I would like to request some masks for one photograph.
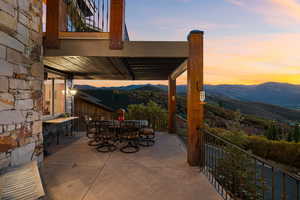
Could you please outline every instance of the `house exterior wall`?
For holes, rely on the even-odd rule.
[[[42,87],[44,72],[42,61],[42,4],[42,0],[0,0],[0,95],[0,138],[9,138],[12,143],[13,148],[4,153],[0,153],[0,169],[9,166],[17,165],[28,162],[32,159],[37,159],[41,161],[43,156],[41,147],[43,143],[42,128]]]
[[[103,120],[111,120],[113,117],[113,112],[109,111],[98,106],[94,104],[93,104],[81,99],[82,98],[75,97],[75,116],[76,114],[81,115],[88,115],[92,117],[94,116],[101,117],[99,116],[103,117]]]

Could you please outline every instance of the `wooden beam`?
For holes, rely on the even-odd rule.
[[[110,39],[111,37],[110,49],[117,50],[121,49],[123,48],[123,44],[125,27],[125,0],[111,0],[110,13]]]
[[[168,129],[169,133],[176,133],[176,124],[175,120],[176,114],[176,79],[171,79],[173,78],[169,77],[168,94]]]
[[[107,58],[112,64],[117,71],[124,76],[124,79],[129,80],[127,79],[135,80],[134,75],[127,63],[125,59],[114,58],[110,57],[112,58]]]
[[[187,68],[187,64],[188,60],[185,60],[179,67],[172,72],[171,77],[171,78],[175,80],[176,79],[183,73],[185,72]]]
[[[46,7],[47,11],[46,16],[46,29],[45,44],[46,48],[58,49],[60,46],[59,32],[62,31],[66,31],[67,27],[67,17],[66,19],[67,13],[66,15],[67,10],[66,5],[63,0],[52,0],[47,2],[47,6]]]
[[[68,13],[67,15],[67,6],[65,2],[65,0],[60,0],[59,3],[59,32],[66,32],[67,30],[67,22],[68,24],[67,19],[68,21],[67,17]]]
[[[59,39],[91,39],[110,39],[110,36],[108,32],[59,32]]]
[[[124,48],[121,50],[114,50],[110,49],[110,40],[100,39],[89,40],[81,39],[75,40],[66,39],[62,39],[61,42],[61,49],[45,49],[45,56],[83,56],[89,56],[112,57],[117,57],[140,58],[188,58],[188,43],[186,42],[152,41],[127,41],[123,42]]]
[[[188,87],[187,100],[187,104],[188,136],[188,155],[187,159],[189,164],[192,166],[199,166],[201,163],[201,146],[203,133],[204,119],[204,107],[200,100],[200,93],[203,89],[203,31],[192,31],[189,36],[189,55],[187,69],[187,77]]]
[[[52,0],[48,2],[47,3],[46,10],[47,8],[46,17],[46,29],[45,46],[48,48],[57,48],[57,50],[60,46],[59,35],[59,19],[60,15],[59,14],[59,10],[60,0]]]

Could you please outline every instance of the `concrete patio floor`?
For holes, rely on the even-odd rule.
[[[111,153],[105,154],[97,152],[94,148],[87,145],[88,139],[85,137],[64,139],[63,144],[55,146],[51,151],[53,152],[50,156],[46,157],[42,167],[41,172],[47,195],[47,199],[60,200],[165,200],[217,200],[222,199],[208,181],[205,176],[200,173],[198,168],[192,168],[187,165],[186,160],[186,151],[184,145],[177,136],[164,133],[158,133],[156,139],[156,144],[152,147],[143,147],[138,153],[132,154],[125,154],[119,151]]]

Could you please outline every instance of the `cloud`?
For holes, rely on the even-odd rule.
[[[240,6],[244,5],[242,0],[224,0],[230,3],[235,5]]]
[[[270,24],[283,27],[292,26],[298,26],[300,23],[300,1],[298,0],[250,0],[252,1],[246,0],[223,0],[230,3],[236,6],[242,7],[244,9],[250,10],[256,13],[261,15],[268,24]]]

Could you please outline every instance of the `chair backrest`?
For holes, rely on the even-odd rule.
[[[97,121],[96,126],[97,128],[97,132],[101,138],[103,136],[108,136],[112,137],[116,136],[116,128],[110,120],[106,120],[104,121]]]

